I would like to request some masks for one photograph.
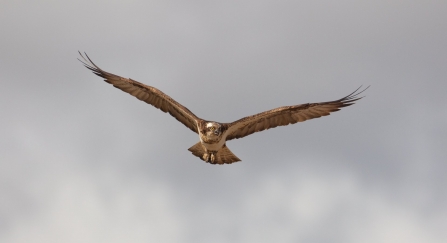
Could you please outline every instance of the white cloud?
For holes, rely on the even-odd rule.
[[[447,34],[445,30],[447,1],[258,1],[153,1],[73,1],[69,2],[41,1],[5,1],[0,9],[0,28],[3,34],[0,49],[0,236],[0,242],[276,242],[444,242],[447,225],[445,161],[446,127],[446,91]],[[197,142],[197,137],[172,118],[101,81],[76,61],[78,49],[87,51],[101,67],[108,71],[138,80],[161,89],[205,119],[228,121],[278,106],[335,99],[362,84],[372,84],[361,102],[331,116],[292,126],[274,129],[229,143],[229,147],[244,161],[231,166],[213,167],[192,156],[186,149]]]
[[[77,173],[66,177],[58,181],[50,195],[41,195],[46,198],[45,207],[40,209],[39,215],[22,218],[14,221],[9,230],[3,234],[3,242],[148,242],[179,242],[182,230],[181,221],[172,205],[175,201],[168,189],[159,184],[148,181],[131,183],[123,186],[112,176],[101,176],[95,181],[90,177]],[[113,189],[105,189],[105,184]]]

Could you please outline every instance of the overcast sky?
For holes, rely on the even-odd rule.
[[[327,1],[304,0],[173,1],[18,1],[0,0],[0,241],[9,243],[50,242],[186,242],[190,243],[229,242],[312,242],[316,243],[401,242],[447,242],[447,46],[447,1],[421,0]],[[372,85],[359,102],[327,117],[269,130],[226,143],[243,162],[221,166],[206,164],[186,150],[198,141],[198,136],[168,115],[105,83],[77,62],[78,50],[86,52],[104,70],[159,88],[203,119],[227,122],[280,106],[333,100],[343,97],[362,85]]]

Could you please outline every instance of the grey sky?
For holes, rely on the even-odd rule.
[[[447,1],[441,1],[129,1],[4,1],[0,2],[0,83],[0,242],[331,242],[445,242],[447,238],[447,151],[447,95]],[[171,117],[109,85],[83,67],[76,59],[78,50],[85,51],[104,70],[157,87],[204,119],[228,122],[279,106],[338,99],[362,85],[372,85],[360,102],[330,116],[254,134],[226,144],[243,162],[224,166],[212,166],[191,155],[187,149],[198,141],[198,136]]]

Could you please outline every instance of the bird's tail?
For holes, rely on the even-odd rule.
[[[225,144],[224,145],[217,153],[216,152],[214,164],[232,164],[230,163],[241,161],[240,159],[231,152]],[[201,143],[202,142],[198,142],[198,143],[188,149],[194,155],[205,161],[203,157],[203,156],[206,152],[205,149]]]

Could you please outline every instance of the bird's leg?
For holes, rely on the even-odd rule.
[[[206,151],[208,152],[204,153],[202,158],[203,158],[205,162],[210,162],[208,163],[214,164],[216,161],[216,153],[218,152],[214,151]]]
[[[203,157],[202,157],[205,162],[209,162],[210,156],[210,154],[206,152],[206,153],[203,154]]]

